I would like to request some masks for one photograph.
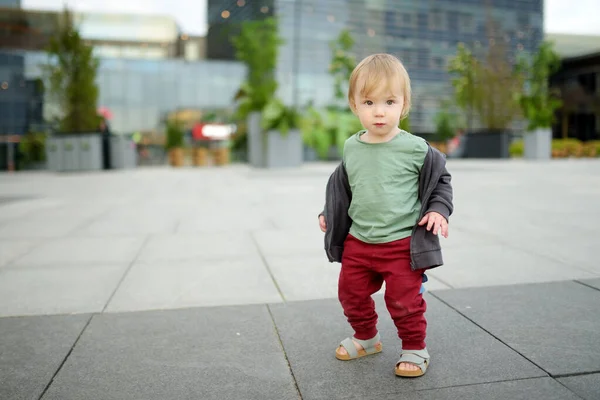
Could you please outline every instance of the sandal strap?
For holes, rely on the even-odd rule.
[[[426,349],[421,350],[403,350],[400,359],[396,365],[398,366],[401,363],[409,363],[413,364],[418,367],[424,372],[427,368],[428,363],[430,358],[429,354]]]
[[[362,346],[364,350],[368,352],[370,348],[374,348],[377,343],[380,342],[380,335],[378,332],[373,338],[366,340],[361,340],[354,337],[352,339]]]
[[[358,351],[354,345],[353,341],[355,341],[362,346],[364,350],[368,353],[373,352],[376,344],[380,341],[380,336],[378,332],[375,337],[367,340],[361,340],[354,337],[350,338],[350,337],[343,340],[340,345],[345,348],[348,354],[352,358],[358,357]]]
[[[341,346],[345,348],[350,358],[355,358],[358,356],[358,352],[351,338],[345,338],[340,344]]]

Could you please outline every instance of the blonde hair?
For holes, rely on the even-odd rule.
[[[399,82],[402,88],[402,95],[404,98],[404,104],[401,116],[401,120],[408,116],[411,106],[411,90],[410,79],[407,71],[399,59],[392,55],[383,53],[371,55],[362,60],[355,68],[350,76],[348,96],[349,104],[354,107],[354,97],[357,91],[362,96],[366,96],[370,93],[377,87],[383,84],[390,86],[395,82]],[[362,87],[357,88],[358,80],[364,76]]]

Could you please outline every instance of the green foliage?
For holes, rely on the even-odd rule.
[[[65,8],[62,14],[57,20],[56,34],[50,40],[47,52],[52,61],[43,67],[48,77],[50,95],[61,107],[62,117],[60,121],[60,130],[67,133],[72,132],[96,132],[101,118],[97,114],[97,102],[99,91],[95,82],[98,66],[98,61],[93,55],[93,47],[86,44],[81,37],[77,28],[74,24],[71,12]]]
[[[46,160],[45,146],[46,144],[46,133],[27,133],[21,137],[19,145],[19,151],[23,157],[23,161],[25,164],[29,164],[38,162],[42,162]]]
[[[355,115],[349,111],[332,108],[322,111],[310,107],[302,118],[300,124],[300,128],[304,143],[316,151],[320,159],[326,159],[331,147],[335,146],[341,155],[345,141],[353,134],[362,129],[360,122]]]
[[[456,132],[456,127],[454,115],[450,113],[446,107],[442,107],[438,112],[435,117],[435,121],[437,140],[442,141],[446,141],[454,137]]]
[[[523,58],[519,61],[518,67],[520,72],[526,76],[527,93],[519,93],[517,97],[523,114],[528,120],[528,125],[527,129],[530,131],[540,128],[546,128],[551,126],[554,121],[555,110],[562,105],[558,95],[549,89],[549,80],[552,74],[558,70],[560,66],[560,56],[554,51],[552,43],[544,41],[540,46],[537,52],[530,60]]]
[[[168,120],[166,124],[166,139],[165,148],[168,150],[175,148],[180,148],[184,147],[184,132],[182,123],[176,120]]]
[[[469,113],[476,112],[479,121],[485,128],[502,130],[508,128],[514,119],[519,116],[520,107],[515,94],[521,93],[523,79],[520,71],[508,62],[505,44],[492,42],[483,60],[478,60],[464,44],[460,43],[457,48],[457,55],[450,60],[448,72],[453,75],[451,81],[455,94],[455,102],[460,108]]]
[[[345,88],[350,78],[350,76],[356,64],[355,58],[351,52],[354,46],[355,42],[347,28],[341,31],[336,40],[330,42],[330,47],[332,54],[332,58],[329,67],[329,72],[334,78],[334,89],[335,97],[341,100],[346,97]]]
[[[266,105],[263,110],[261,118],[261,126],[265,131],[272,130],[276,130],[285,136],[290,130],[298,128],[299,124],[299,115],[295,109],[291,107],[286,107],[281,100],[273,97]]]
[[[410,118],[411,117],[407,116],[405,118],[400,121],[400,129],[401,129],[407,132],[410,132],[411,126],[410,122]]]
[[[524,141],[522,140],[515,140],[510,144],[509,149],[509,155],[512,157],[522,157],[524,153]]]
[[[278,25],[275,18],[271,17],[263,20],[245,21],[242,25],[239,35],[232,37],[231,41],[236,51],[236,58],[247,66],[247,75],[246,79],[239,89],[235,97],[238,102],[237,117],[244,120],[251,111],[261,111],[274,96],[278,86],[275,77],[275,71],[279,46],[283,42],[278,33]]]
[[[454,89],[456,103],[462,110],[469,111],[475,106],[475,74],[478,68],[478,62],[470,50],[463,43],[459,43],[457,47],[457,52],[455,56],[450,59],[448,66],[448,72],[453,75],[451,82]]]

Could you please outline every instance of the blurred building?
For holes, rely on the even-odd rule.
[[[558,138],[576,138],[583,141],[592,140],[600,140],[600,36],[586,35],[550,34],[546,38],[553,42],[558,53],[563,58],[560,69],[551,79],[551,86],[559,91],[563,104],[556,114],[556,122],[553,127],[553,137]]]
[[[425,133],[433,131],[433,118],[438,109],[440,100],[451,95],[450,78],[446,70],[447,60],[456,53],[456,45],[462,41],[476,52],[485,48],[490,38],[504,41],[513,54],[534,50],[543,38],[543,0],[442,0],[434,1],[412,0],[276,0],[272,2],[257,0],[210,0],[208,18],[210,26],[207,40],[208,56],[230,59],[232,52],[223,45],[225,35],[210,34],[210,29],[225,33],[227,25],[238,25],[240,20],[261,16],[260,10],[274,12],[280,19],[280,30],[285,43],[281,49],[277,74],[280,84],[280,94],[288,104],[304,105],[312,101],[317,105],[329,104],[333,98],[333,81],[327,71],[331,57],[329,43],[334,40],[342,29],[348,28],[356,41],[355,52],[357,60],[376,52],[387,52],[397,55],[405,64],[413,81],[414,107],[410,114],[412,130]],[[210,52],[214,48],[222,48],[222,52]]]
[[[274,15],[275,10],[274,3],[275,0],[208,0],[208,30],[206,39],[207,43],[207,57],[211,59],[231,60],[235,60],[235,51],[230,39],[240,33],[242,22],[252,20],[259,20]]]
[[[244,67],[234,61],[206,60],[205,38],[184,34],[172,18],[163,16],[96,13],[74,13],[74,18],[84,39],[91,45],[100,61],[97,79],[99,90],[98,105],[108,108],[113,116],[110,122],[113,133],[151,132],[160,131],[166,115],[180,109],[209,110],[232,109],[234,95],[244,77]],[[45,49],[56,28],[56,21],[60,12],[41,11],[0,8],[0,124],[0,133],[21,134],[40,126],[39,114],[33,113],[31,108],[44,111],[42,120],[48,121],[60,111],[49,96],[26,86],[42,77],[42,65],[49,62]],[[23,103],[28,95],[30,105],[26,113]]]
[[[20,8],[21,4],[21,1],[19,0],[0,0],[0,8],[10,8],[8,7],[16,8]]]

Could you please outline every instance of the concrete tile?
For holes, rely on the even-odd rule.
[[[210,205],[200,211],[195,210],[188,215],[183,215],[179,218],[176,232],[180,234],[186,234],[207,233],[237,231],[252,231],[272,228],[273,224],[268,216],[264,214],[262,207],[255,206],[241,207],[239,205],[235,207],[224,207],[215,209],[214,205]]]
[[[315,224],[313,230],[282,229],[274,230],[261,230],[253,233],[262,253],[267,256],[293,256],[297,255],[319,257],[326,260],[326,254],[324,248],[324,233],[319,230],[318,225],[318,221],[315,217]]]
[[[26,255],[14,261],[13,265],[28,267],[46,266],[50,265],[63,266],[79,266],[115,264],[131,263],[139,251],[143,243],[143,238],[128,237],[100,238],[71,237],[47,241]]]
[[[443,253],[445,265],[431,271],[431,275],[440,279],[455,288],[459,288],[479,286],[488,286],[557,281],[594,278],[595,274],[584,270],[523,251],[506,245],[493,244],[464,247],[452,247],[444,249]]]
[[[341,263],[330,263],[324,255],[319,257],[309,256],[266,256],[266,261],[287,301],[312,300],[317,299],[338,298],[338,281]],[[428,282],[424,285],[428,291],[449,289],[449,287],[435,278],[428,272]],[[385,285],[380,292],[383,293]]]
[[[600,371],[600,320],[596,317],[600,306],[600,291],[572,282],[551,283],[443,291],[434,293],[440,298],[553,376]]]
[[[587,375],[575,376],[556,379],[585,400],[597,400],[600,396],[600,373]]]
[[[175,218],[167,216],[146,216],[131,215],[123,217],[106,216],[98,219],[72,233],[73,236],[90,236],[94,237],[99,236],[138,236],[154,234],[168,234],[173,233],[178,222]]]
[[[39,242],[32,240],[11,240],[5,239],[0,241],[0,268],[18,257],[26,253],[35,246]]]
[[[5,222],[10,220],[14,220],[27,217],[40,211],[40,210],[51,209],[61,204],[59,200],[35,198],[37,199],[24,200],[0,205],[0,221]],[[3,190],[6,190],[6,193],[9,193],[9,190],[3,186]]]
[[[127,265],[102,266],[94,265],[83,268],[73,267],[58,267],[38,269],[34,268],[6,268],[0,269],[0,316],[40,315],[101,312],[127,269]]]
[[[455,400],[474,399],[497,400],[579,400],[579,397],[552,379],[546,377],[514,381],[490,383],[482,384],[421,391],[409,393],[402,393],[402,400],[420,400],[424,398],[432,399]],[[394,400],[398,399],[398,394],[388,394],[377,398],[383,400]],[[362,397],[348,397],[348,399],[358,400]]]
[[[584,283],[584,284],[600,290],[600,278],[598,279],[584,280],[580,280],[580,282]]]
[[[239,232],[219,232],[215,233],[204,233],[192,235],[160,235],[151,237],[138,257],[138,261],[146,263],[187,262],[193,262],[203,260],[218,260],[240,258],[245,258],[258,255],[258,251],[249,233]]]
[[[66,220],[57,218],[53,220],[43,222],[33,219],[19,219],[8,221],[0,226],[0,238],[14,239],[15,238],[29,239],[38,238],[62,238],[82,224],[85,220],[75,219],[70,219]]]
[[[277,302],[283,301],[266,268],[258,256],[242,259],[177,263],[159,263],[147,264],[140,262],[133,266],[115,294],[107,309],[108,312],[160,309],[167,309],[203,306],[249,304]]]
[[[341,264],[337,263],[329,263],[323,252],[322,256],[266,256],[266,260],[277,282],[287,301],[310,300],[315,299],[334,298],[338,298],[338,280]]]
[[[49,316],[6,318],[0,318],[0,375],[1,379],[0,390],[0,399],[15,400],[38,399],[70,350],[90,317],[86,315],[76,315],[74,316]]]
[[[389,315],[382,302],[382,296],[375,296],[380,317],[378,326],[382,337],[384,351],[380,354],[347,363],[335,359],[334,352],[340,341],[352,334],[337,300],[320,300],[272,305],[270,307],[286,353],[304,399],[325,399],[340,398],[340,393],[353,394],[358,398],[379,398],[385,394],[447,387],[545,376],[544,372],[430,295],[426,295],[428,303],[428,348],[432,357],[432,362],[426,379],[414,380],[397,379],[393,371],[401,350],[401,344]]]
[[[196,399],[210,400],[235,399],[262,400],[266,399],[297,400],[298,395],[266,306],[244,306],[117,314],[106,314],[95,316],[46,394],[42,400],[69,400],[92,399],[116,400],[129,399],[161,400]]]

